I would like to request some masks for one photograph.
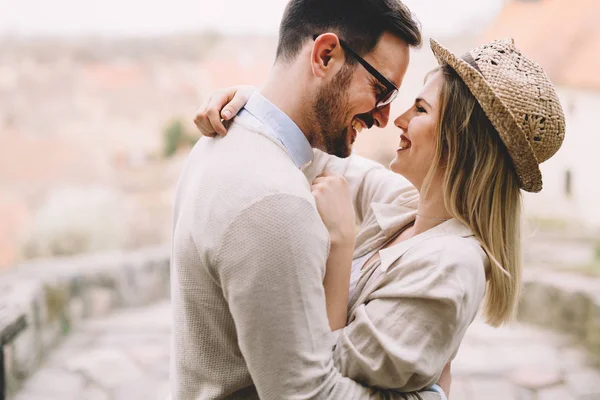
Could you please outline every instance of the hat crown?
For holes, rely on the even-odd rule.
[[[515,46],[511,39],[490,42],[475,49],[470,52],[482,76],[510,112],[517,123],[521,128],[536,157],[538,163],[542,163],[554,155],[560,147],[564,139],[565,129],[565,117],[555,89],[549,78],[540,66],[522,54]]]

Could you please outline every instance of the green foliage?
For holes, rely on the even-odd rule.
[[[168,158],[175,154],[183,136],[184,136],[184,130],[183,125],[180,120],[175,120],[168,124],[164,130],[163,137],[164,148],[163,153],[164,157]]]
[[[183,122],[179,119],[175,119],[167,124],[163,132],[163,156],[166,158],[172,157],[180,147],[190,147],[194,145],[197,139],[186,132]]]

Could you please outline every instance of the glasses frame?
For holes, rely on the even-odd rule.
[[[341,47],[346,51],[374,77],[386,88],[386,91],[377,99],[376,108],[380,109],[385,107],[388,105],[397,97],[399,90],[397,86],[389,80],[374,67],[365,60],[355,51],[345,43],[342,39],[338,38]],[[320,35],[313,35],[313,40],[317,39]]]

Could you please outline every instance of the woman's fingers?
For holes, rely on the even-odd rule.
[[[227,132],[225,127],[221,119],[220,112],[220,108],[213,106],[209,106],[206,112],[207,117],[210,125],[215,132],[221,136],[225,136]]]
[[[227,131],[222,121],[221,112],[235,96],[237,89],[235,88],[227,88],[214,93],[209,101],[206,111],[210,126],[213,128],[215,132],[222,136],[226,135]]]
[[[221,117],[225,120],[229,120],[239,112],[244,106],[248,101],[252,93],[255,89],[254,87],[246,86],[236,87],[237,90],[234,93],[232,97],[225,106],[221,112]]]
[[[244,107],[255,88],[250,86],[237,86],[220,90],[213,93],[204,106],[200,108],[196,114],[194,121],[199,130],[204,136],[213,137],[217,134],[221,136],[225,136],[227,131],[222,120],[229,120],[239,112]]]
[[[332,177],[336,176],[326,171],[316,177],[312,182],[312,184],[322,183],[325,182]]]
[[[194,122],[201,134],[208,137],[214,137],[217,132],[215,128],[212,124],[211,120],[208,113],[212,98],[212,96],[203,106],[199,108],[195,115]]]
[[[224,136],[227,132],[220,115],[221,111],[235,95],[235,88],[230,88],[226,89],[220,90],[212,94],[204,106],[199,109],[194,119],[195,124],[204,136],[213,137],[217,134]]]

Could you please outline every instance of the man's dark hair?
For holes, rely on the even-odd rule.
[[[422,39],[419,24],[414,19],[409,9],[399,0],[291,0],[287,6],[280,27],[277,54],[277,60],[291,60],[296,57],[306,40],[312,40],[313,35],[329,32],[335,33],[360,55],[364,56],[374,49],[383,33],[387,31],[397,36],[413,47],[420,47]],[[347,62],[353,63],[353,57],[346,57]]]

